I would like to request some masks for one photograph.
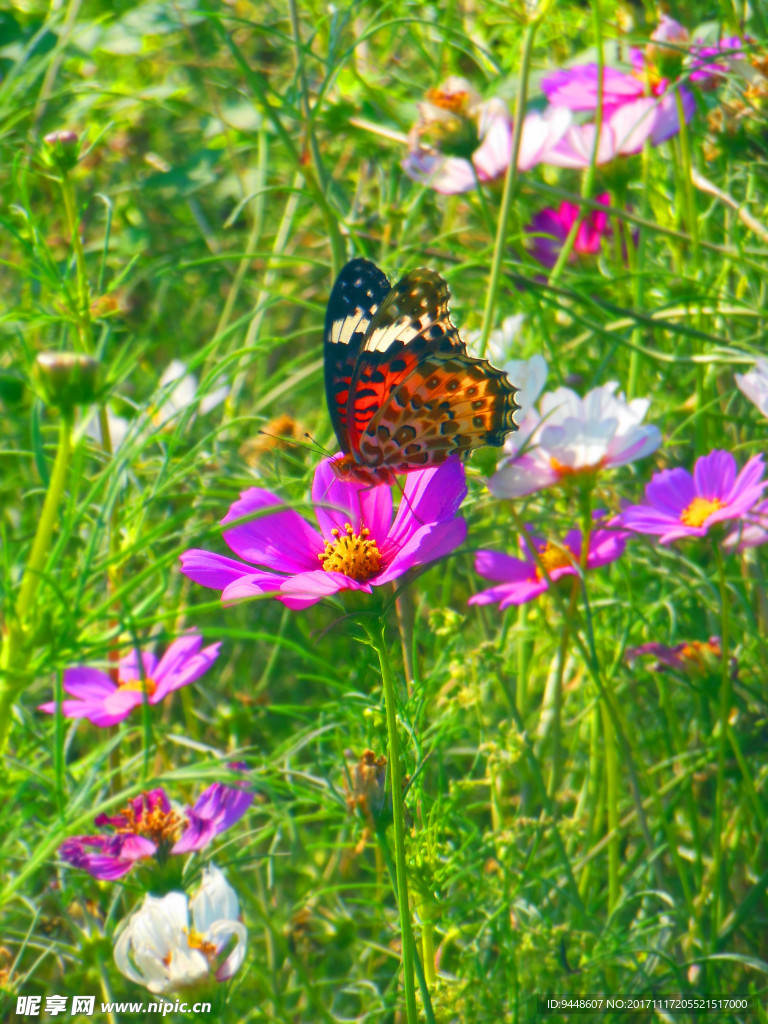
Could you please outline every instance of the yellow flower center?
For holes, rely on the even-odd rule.
[[[439,108],[460,116],[467,116],[469,104],[469,93],[465,90],[448,91],[438,88],[432,88],[426,92],[426,98],[430,103]]]
[[[146,693],[148,696],[152,696],[155,692],[157,688],[156,682],[148,676],[146,679],[134,679],[118,683],[118,688],[122,690],[134,691]]]
[[[324,570],[342,573],[357,581],[367,581],[377,574],[381,566],[381,554],[374,540],[369,539],[370,531],[363,526],[359,533],[355,533],[351,525],[346,522],[344,535],[337,528],[331,531],[336,540],[327,541],[323,552],[317,555]]]
[[[209,961],[213,961],[216,957],[218,952],[217,946],[213,943],[205,939],[204,936],[193,928],[185,929],[189,948],[199,950]]]
[[[700,497],[696,497],[682,513],[680,518],[683,524],[694,527],[701,527],[709,517],[715,512],[724,507],[726,503],[718,499],[708,499]]]
[[[685,644],[680,651],[681,657],[692,664],[696,668],[701,671],[705,670],[707,666],[707,661],[713,658],[721,658],[722,652],[719,643],[712,641],[703,642],[699,641],[692,641]]]
[[[179,838],[184,827],[187,823],[187,819],[173,810],[167,811],[158,806],[150,809],[145,804],[137,817],[133,806],[130,802],[120,813],[126,820],[126,824],[113,826],[118,834],[125,833],[145,836],[159,845],[174,842]]]
[[[593,465],[577,467],[573,467],[563,463],[553,456],[551,456],[549,461],[552,469],[557,473],[558,477],[565,477],[594,472],[602,468],[603,463],[602,459]]]
[[[568,567],[573,567],[575,558],[573,554],[567,546],[555,544],[551,542],[547,542],[545,548],[539,552],[539,558],[544,568],[550,573],[557,569]],[[536,574],[539,575],[538,569]]]

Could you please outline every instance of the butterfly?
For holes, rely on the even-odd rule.
[[[448,314],[449,288],[441,276],[431,269],[419,268],[408,273],[392,287],[384,273],[371,261],[356,257],[342,269],[332,289],[326,313],[324,340],[325,390],[332,423],[342,454],[332,462],[337,477],[352,478],[373,485],[393,482],[396,475],[441,464],[453,454],[465,459],[472,450],[483,445],[500,446],[508,433],[518,428],[513,418],[516,389],[505,374],[484,360],[470,356]]]

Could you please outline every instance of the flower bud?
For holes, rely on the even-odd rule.
[[[49,165],[62,171],[69,171],[76,165],[79,159],[79,138],[77,133],[72,130],[59,130],[46,134],[43,140],[45,144],[44,158]]]
[[[646,48],[645,53],[648,63],[657,67],[663,77],[674,78],[680,73],[690,37],[686,28],[668,16],[662,15],[658,26],[651,36],[651,41]]]
[[[69,413],[78,405],[90,404],[96,401],[98,389],[99,365],[98,361],[87,355],[65,352],[44,352],[37,356],[35,367],[37,379],[40,385],[47,404],[57,407],[64,413]]]

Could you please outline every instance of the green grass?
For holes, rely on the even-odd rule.
[[[208,991],[218,1019],[233,1022],[406,1021],[393,829],[348,811],[349,772],[367,747],[382,755],[389,745],[381,669],[393,671],[407,808],[405,858],[416,952],[432,1008],[415,982],[419,1020],[476,1024],[536,1020],[536,995],[748,995],[764,1002],[768,969],[765,550],[719,560],[709,540],[662,547],[635,538],[619,561],[518,611],[466,606],[481,584],[472,567],[476,548],[515,551],[521,523],[556,537],[579,521],[577,496],[555,489],[512,502],[493,499],[484,485],[498,453],[484,449],[468,463],[467,540],[455,554],[412,580],[395,609],[392,588],[295,612],[268,598],[229,607],[178,572],[178,554],[194,546],[225,552],[219,521],[243,489],[267,486],[311,518],[310,483],[323,448],[336,449],[322,391],[322,320],[335,273],[354,254],[374,259],[390,277],[429,264],[451,284],[453,318],[462,331],[495,329],[512,312],[526,315],[512,356],[548,358],[548,391],[564,383],[581,393],[614,379],[632,397],[646,397],[665,443],[652,457],[598,477],[591,507],[618,511],[661,467],[686,466],[714,447],[732,450],[740,463],[764,449],[765,423],[733,382],[765,350],[768,249],[767,97],[757,98],[732,134],[714,132],[718,110],[744,101],[745,81],[735,74],[698,99],[687,135],[587,174],[541,166],[480,193],[446,198],[410,181],[401,170],[402,145],[424,93],[451,73],[466,76],[482,94],[542,106],[541,75],[563,64],[596,59],[596,24],[609,61],[627,11],[612,1],[552,5],[530,39],[530,67],[522,71],[524,4],[312,3],[71,3],[59,8],[28,0],[0,11],[0,588],[7,743],[0,780],[0,1018],[14,1021],[17,995],[96,995],[96,1021],[144,1018],[98,1011],[100,1001],[153,998],[119,974],[111,957],[115,927],[142,899],[140,877],[100,883],[56,857],[64,837],[92,833],[94,816],[157,784],[185,805],[236,760],[248,762],[257,798],[247,816],[206,851],[236,888],[249,937],[246,963],[231,982]],[[214,669],[171,699],[106,730],[38,713],[72,664],[105,665],[135,644],[163,646],[191,625],[224,648]],[[20,628],[21,585],[54,471],[61,417],[44,399],[33,365],[40,351],[88,352],[101,363],[100,401],[133,424],[124,443],[110,455],[84,429],[98,407],[78,411],[61,494]],[[541,207],[609,190],[628,241],[545,274],[525,251],[525,226]],[[625,648],[651,641],[674,644],[723,634],[723,603],[739,674],[724,697],[719,665],[693,678],[626,663]],[[228,400],[203,416],[187,409],[164,431],[141,429],[142,417],[169,397],[158,382],[172,359],[183,359],[199,381],[198,399],[227,384]],[[757,2],[747,25],[739,21],[744,4],[687,2],[671,11],[683,23],[766,40],[766,18]],[[51,165],[46,133],[77,130],[83,156],[66,174]],[[657,22],[652,5],[631,5],[639,46]],[[385,643],[378,654],[363,626],[382,621]],[[766,1020],[763,1009],[706,1020]],[[639,1013],[602,1019],[694,1021]],[[261,429],[302,443],[271,446]],[[198,879],[200,856],[184,877]]]

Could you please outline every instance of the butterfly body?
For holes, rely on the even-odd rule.
[[[518,428],[513,418],[516,390],[505,374],[486,361],[470,356],[448,314],[449,291],[444,280],[432,270],[420,268],[410,272],[392,287],[383,273],[370,261],[355,258],[342,269],[332,291],[326,316],[324,352],[326,397],[342,455],[334,461],[335,473],[371,484],[391,483],[397,475],[440,464],[453,455],[464,458],[476,447],[502,444],[507,433]]]

